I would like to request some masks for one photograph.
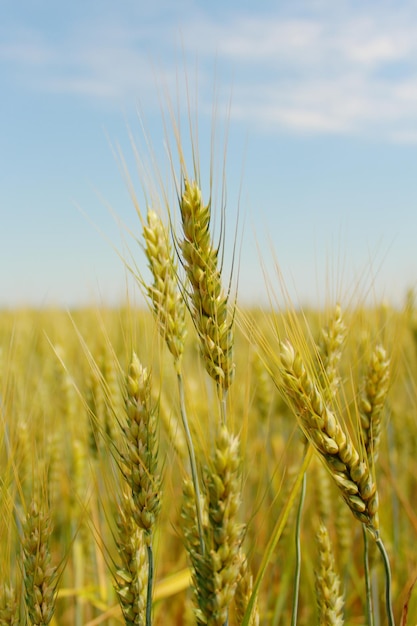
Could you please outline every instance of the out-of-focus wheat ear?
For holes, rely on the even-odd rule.
[[[52,530],[51,521],[44,505],[33,500],[28,510],[23,529],[22,545],[23,549],[23,575],[25,590],[25,600],[27,612],[31,623],[35,626],[43,626],[49,624],[53,616],[55,605],[57,578],[57,568],[51,565],[51,558],[49,548],[49,541]]]
[[[252,367],[254,378],[254,404],[257,410],[261,423],[265,423],[270,414],[274,399],[270,376],[258,352],[254,352],[252,359]]]
[[[319,517],[323,524],[327,524],[332,512],[332,506],[330,488],[330,481],[331,479],[328,472],[319,458],[314,466],[315,479],[314,482],[314,492],[317,511]]]
[[[114,585],[125,620],[127,626],[144,625],[146,618],[147,584],[148,575],[146,547],[143,530],[138,527],[132,516],[133,503],[130,497],[123,495],[116,515],[117,531],[116,542],[121,564],[116,571]]]
[[[187,478],[183,481],[183,497],[181,511],[182,532],[184,539],[184,543],[192,569],[192,581],[195,618],[198,624],[208,624],[206,615],[213,590],[213,586],[212,571],[210,567],[210,554],[206,555],[205,542],[207,538],[207,526],[208,522],[207,513],[207,499],[202,495],[200,495],[199,508],[202,514],[202,522],[203,526],[202,530],[196,516],[196,496],[193,481]],[[203,544],[201,542],[201,529],[204,533]]]
[[[329,323],[321,332],[321,339],[318,344],[319,354],[322,363],[323,373],[323,389],[328,401],[335,397],[340,383],[340,376],[338,371],[338,367],[342,354],[343,345],[346,337],[347,331],[342,315],[341,307],[338,303]]]
[[[161,395],[159,402],[159,413],[161,422],[163,425],[168,436],[168,438],[176,454],[182,463],[186,465],[187,459],[187,446],[183,431],[182,430],[181,425],[176,416],[165,395]]]
[[[279,501],[281,504],[286,502],[288,498],[296,476],[298,472],[298,465],[292,464],[285,469],[285,480],[282,484],[282,488],[277,485],[276,489],[280,488]],[[284,549],[288,549],[288,542],[290,537],[293,538],[293,530],[296,524],[297,510],[296,502],[295,500],[289,512],[286,523],[281,534],[281,540],[279,545],[283,544]]]
[[[354,528],[351,523],[351,515],[347,507],[339,506],[334,508],[335,518],[335,528],[337,544],[338,562],[341,568],[343,579],[347,573],[353,548],[354,534]]]
[[[154,315],[157,321],[159,330],[173,356],[177,369],[179,368],[184,348],[186,333],[186,306],[178,285],[177,268],[169,239],[169,234],[162,221],[155,211],[148,209],[147,222],[143,227],[143,234],[145,242],[145,251],[150,269],[153,277],[153,285],[145,285],[147,294],[152,303]]]
[[[212,242],[210,230],[211,208],[203,202],[201,192],[197,182],[186,180],[180,202],[180,206],[184,238],[180,244],[184,265],[191,288],[189,293],[190,307],[199,338],[201,351],[206,370],[217,384],[221,400],[233,381],[235,368],[233,357],[234,334],[233,327],[233,316],[229,314],[228,297],[223,290],[218,259],[218,251]]]
[[[237,583],[234,601],[235,605],[235,617],[237,624],[241,624],[244,618],[253,589],[253,576],[250,570],[248,562],[246,557],[242,551],[240,551],[239,556],[240,567],[239,570],[239,577]],[[250,616],[249,626],[259,626],[260,620],[259,610],[256,602],[255,606]]]
[[[90,483],[89,471],[90,467],[89,447],[86,435],[83,440],[77,436],[72,443],[72,466],[71,470],[72,482],[71,497],[72,519],[79,520],[78,530],[73,542],[73,555],[74,587],[81,589],[90,581],[94,580],[95,555],[94,546],[86,517],[87,506],[86,501]],[[85,619],[84,613],[85,605],[82,598],[77,595],[74,599],[75,623],[82,624]]]
[[[316,570],[316,592],[318,608],[318,623],[322,626],[343,626],[344,622],[343,613],[344,600],[340,590],[340,581],[335,569],[335,563],[330,540],[326,527],[321,523],[316,535],[317,539],[319,558],[318,567]]]
[[[25,501],[29,501],[33,492],[33,474],[31,462],[32,448],[33,443],[32,442],[26,416],[19,416],[17,420],[16,429],[16,445],[13,451],[14,459],[14,463],[18,464],[19,468],[19,478],[20,484]],[[56,485],[57,481],[53,483]]]
[[[283,391],[299,420],[300,425],[307,437],[321,457],[345,500],[355,517],[361,521],[377,538],[379,525],[378,514],[378,496],[375,483],[368,463],[362,460],[354,444],[348,431],[343,430],[334,412],[329,409],[317,385],[307,371],[301,358],[289,341],[281,343],[280,357],[281,361],[280,372]]]
[[[185,547],[194,566],[194,560],[200,561],[201,548],[200,543],[200,535],[195,513],[195,495],[193,481],[186,477],[183,482],[183,498],[181,510],[182,530],[184,537]],[[200,504],[203,515],[204,532],[206,533],[207,525],[207,502],[205,496],[200,496],[201,500]]]
[[[363,435],[364,444],[367,456],[371,465],[375,463],[378,457],[381,429],[381,417],[385,403],[389,388],[390,378],[390,361],[384,348],[378,344],[372,354],[367,373],[365,375],[361,392],[360,391],[358,406]]]
[[[0,590],[0,626],[19,626],[20,622],[19,613],[19,600],[16,591],[14,587],[3,584]]]
[[[121,391],[120,379],[116,357],[111,346],[107,344],[104,347],[100,365],[103,384],[104,400],[103,404],[104,408],[104,421],[103,430],[109,442],[117,442],[119,435],[119,421],[123,411],[123,399]]]
[[[193,579],[196,602],[198,605],[198,574],[199,568],[202,564],[202,556],[205,552],[200,540],[200,529],[196,515],[195,500],[196,496],[193,481],[186,477],[183,482],[183,497],[181,510],[182,530],[186,549],[193,568]],[[202,513],[202,518],[204,538],[207,532],[207,499],[202,495],[200,495],[200,509]]]
[[[103,385],[101,374],[97,365],[93,363],[90,368],[87,379],[86,400],[86,404],[88,412],[88,440],[90,452],[93,458],[97,458],[99,449],[102,432],[102,428],[105,423],[105,407]]]

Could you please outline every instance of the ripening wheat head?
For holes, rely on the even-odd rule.
[[[191,286],[190,303],[195,325],[200,341],[200,346],[206,369],[222,391],[227,391],[234,377],[233,347],[233,321],[229,316],[228,297],[223,290],[218,260],[218,252],[212,241],[210,230],[211,206],[203,202],[201,191],[197,183],[186,179],[180,202],[181,215],[184,237],[180,245],[187,277]]]

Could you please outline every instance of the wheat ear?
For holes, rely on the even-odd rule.
[[[381,428],[381,415],[383,410],[389,387],[390,377],[390,362],[385,350],[381,345],[378,345],[372,353],[368,370],[364,378],[362,391],[360,393],[358,406],[360,415],[365,449],[369,462],[373,465],[376,461],[378,456]]]
[[[289,341],[282,343],[280,352],[281,362],[280,370],[284,392],[300,421],[300,425],[309,440],[323,459],[342,495],[355,517],[365,524],[374,535],[378,537],[378,500],[376,486],[367,463],[362,461],[349,433],[343,430],[335,415],[326,404],[318,387],[308,373],[300,356],[295,350]]]
[[[162,221],[155,211],[148,209],[147,222],[143,227],[143,233],[145,244],[145,252],[153,278],[153,284],[145,287],[153,306],[153,311],[158,324],[158,328],[174,358],[175,364],[179,367],[184,349],[186,330],[185,318],[186,308],[183,298],[178,288],[177,269],[171,249],[167,230]]]
[[[182,513],[185,543],[193,568],[193,581],[197,623],[212,626],[222,626],[227,623],[229,607],[234,597],[241,564],[240,550],[243,534],[243,527],[236,521],[240,502],[240,491],[239,468],[240,462],[238,440],[230,434],[225,426],[221,426],[216,439],[214,456],[205,473],[206,495],[204,499],[204,536],[206,549],[203,555],[200,550],[197,529],[190,502],[194,497],[191,483],[187,481],[184,487],[184,501]]]
[[[122,501],[119,505],[116,518],[118,534],[116,542],[119,555],[121,559],[121,566],[117,569],[115,577],[115,588],[123,614],[127,626],[144,625],[146,618],[147,594],[147,581],[148,575],[146,561],[146,546],[143,535],[143,530],[138,527],[132,516],[133,503],[130,497],[124,495]]]
[[[173,357],[177,376],[180,412],[184,431],[194,488],[196,512],[200,538],[201,551],[204,552],[202,513],[200,506],[200,490],[194,446],[189,426],[185,404],[183,379],[181,365],[186,333],[185,320],[186,306],[178,287],[177,271],[170,244],[168,232],[157,214],[153,211],[148,211],[147,222],[143,229],[146,256],[153,276],[153,286],[144,286],[153,304],[153,311],[157,321],[158,327]]]
[[[197,183],[186,179],[180,202],[181,214],[184,238],[180,245],[186,271],[191,287],[190,299],[193,317],[200,341],[202,355],[207,372],[217,382],[220,398],[227,391],[233,379],[235,367],[233,360],[233,322],[229,319],[228,298],[223,291],[218,263],[218,251],[213,244],[210,231],[211,207],[203,203],[201,191]]]
[[[343,320],[341,306],[338,304],[327,326],[321,330],[321,339],[318,345],[319,353],[322,364],[324,382],[323,387],[329,401],[336,395],[340,382],[340,376],[338,371],[338,367],[342,354],[342,349],[346,336],[347,330]]]
[[[322,329],[322,333],[321,342],[319,346],[319,352],[321,359],[321,373],[324,380],[325,397],[329,402],[336,394],[340,381],[337,368],[341,355],[341,347],[343,343],[346,332],[341,316],[341,311],[340,306],[337,306],[333,317],[328,326]],[[291,622],[292,626],[296,626],[298,614],[299,593],[301,570],[301,542],[300,537],[302,512],[306,491],[307,474],[305,473],[303,477],[295,529],[296,562],[294,580],[292,618]],[[319,468],[321,475],[319,475],[322,480],[318,491],[320,496],[325,496],[321,500],[321,504],[325,504],[324,500],[326,494],[326,490],[322,491],[320,487],[328,484],[328,477],[321,464]],[[305,443],[308,447],[308,438]]]
[[[316,536],[318,545],[319,559],[319,564],[316,573],[316,592],[318,607],[319,618],[318,623],[322,626],[343,626],[344,622],[343,615],[343,608],[344,602],[340,590],[340,581],[335,569],[335,564],[329,536],[326,527],[321,523]]]
[[[153,577],[154,568],[152,544],[152,535],[160,509],[161,482],[158,472],[158,456],[157,413],[153,404],[151,392],[151,379],[149,371],[143,367],[137,356],[133,354],[127,379],[127,393],[126,404],[127,422],[124,428],[124,432],[127,444],[127,451],[123,459],[126,470],[125,477],[131,490],[133,504],[132,516],[138,527],[144,531],[144,537],[147,549],[148,561],[148,579],[146,613],[146,626],[150,626],[151,620]]]
[[[17,595],[15,589],[12,587],[7,585],[3,585],[0,592],[0,626],[19,626],[20,622],[19,615],[19,607]]]
[[[253,578],[246,556],[241,552],[239,556],[240,567],[235,596],[235,614],[237,624],[241,624],[244,618],[253,589]],[[249,621],[249,626],[259,626],[260,618],[257,601]]]
[[[51,521],[47,512],[34,499],[29,508],[23,528],[23,555],[25,598],[26,606],[29,617],[34,626],[45,626],[50,623],[54,613],[56,592],[57,574],[56,567],[52,566],[49,548],[49,540],[51,533]]]
[[[362,389],[360,393],[358,405],[363,437],[363,443],[370,467],[374,468],[379,452],[381,425],[381,417],[389,387],[390,377],[390,362],[383,347],[379,344],[372,353],[368,369],[364,379]],[[366,589],[368,625],[373,626],[373,609],[370,576],[368,537],[364,531],[364,566]],[[389,619],[392,619],[391,582],[391,576],[389,564],[384,546],[379,542],[378,546],[382,555],[385,569],[387,589],[386,604]]]

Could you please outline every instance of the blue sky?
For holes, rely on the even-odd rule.
[[[149,159],[141,130],[139,110],[162,176],[168,171],[163,122],[168,97],[187,116],[186,75],[192,116],[197,115],[203,179],[207,177],[214,101],[219,140],[214,149],[214,160],[221,172],[223,160],[222,134],[227,120],[227,250],[232,248],[236,221],[239,213],[239,296],[241,303],[267,302],[267,282],[279,293],[279,281],[272,262],[275,256],[294,300],[318,305],[326,300],[347,299],[355,292],[399,304],[408,288],[417,285],[417,2],[290,0],[256,2],[87,0],[64,3],[25,0],[0,3],[0,255],[0,306],[35,305],[72,306],[91,303],[117,303],[126,293],[125,270],[114,249],[126,252],[126,240],[139,268],[146,268],[142,252],[127,232],[140,236],[140,226],[113,149],[118,145],[123,151],[140,199],[140,186],[128,132],[132,132],[145,165]]]

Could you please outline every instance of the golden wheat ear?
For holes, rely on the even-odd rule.
[[[5,584],[4,583],[0,589],[0,624],[3,626],[19,626],[20,622],[19,600],[17,590],[13,587]]]
[[[50,516],[43,505],[33,500],[28,511],[23,528],[23,555],[25,598],[27,612],[32,624],[38,626],[45,626],[51,622],[55,608],[57,576],[57,568],[52,565],[49,545],[52,528]]]
[[[146,532],[150,532],[155,525],[160,509],[160,496],[161,486],[158,471],[158,452],[157,417],[151,393],[151,378],[148,369],[142,366],[137,356],[133,354],[127,379],[127,393],[126,406],[127,422],[124,428],[127,450],[123,458],[126,469],[126,478],[132,493],[133,507],[132,514],[138,526]]]
[[[147,223],[143,228],[146,255],[153,278],[153,284],[144,286],[152,303],[154,315],[160,332],[173,356],[177,369],[179,368],[184,348],[186,333],[186,325],[185,321],[186,309],[185,303],[178,287],[177,269],[169,240],[169,234],[162,221],[155,211],[149,210],[147,214]]]
[[[146,544],[143,530],[137,526],[132,513],[134,507],[131,496],[123,495],[119,504],[116,516],[117,532],[116,543],[121,563],[115,574],[114,585],[125,620],[126,626],[133,626],[137,624],[145,624],[146,616],[148,574]]]
[[[390,361],[385,350],[382,345],[378,345],[372,353],[367,372],[364,377],[363,383],[359,398],[358,407],[361,422],[363,437],[363,442],[368,460],[372,467],[377,460],[379,452],[379,447],[381,431],[381,418],[389,388],[390,380]]]
[[[152,604],[154,576],[153,538],[160,510],[161,480],[158,470],[158,454],[159,450],[158,429],[158,413],[151,394],[151,376],[149,370],[142,365],[134,352],[129,367],[125,388],[125,422],[122,427],[125,443],[120,455],[125,481],[129,490],[129,498],[122,492],[121,505],[119,502],[117,523],[118,531],[116,541],[122,564],[115,575],[115,586],[123,613],[127,624],[145,623],[150,626],[152,621]],[[143,562],[145,552],[147,563],[147,572]]]
[[[341,584],[335,568],[335,561],[328,532],[324,525],[320,523],[316,536],[319,557],[318,564],[316,571],[316,594],[318,609],[318,624],[325,626],[343,626],[344,622],[343,612],[344,600],[340,590]]]
[[[218,253],[211,239],[210,228],[211,211],[210,204],[204,204],[198,183],[186,179],[180,202],[180,207],[184,237],[180,244],[181,251],[187,276],[191,287],[190,298],[190,306],[200,342],[201,351],[206,370],[217,384],[221,398],[233,381],[235,369],[233,354],[234,336],[233,325],[228,306],[228,298],[223,290],[218,262]]]
[[[303,361],[290,342],[281,343],[280,357],[281,359],[280,372],[284,393],[288,398],[298,418],[303,431],[321,457],[354,516],[362,522],[374,535],[378,536],[379,521],[378,516],[378,496],[376,486],[367,463],[362,461],[349,433],[343,430],[334,412],[330,410],[317,385],[307,371]]]
[[[212,461],[206,469],[204,478],[205,494],[201,507],[204,513],[203,523],[205,552],[201,552],[198,529],[195,519],[193,504],[195,500],[192,483],[187,480],[184,486],[184,502],[182,512],[185,544],[193,569],[192,575],[193,579],[195,612],[198,623],[222,626],[228,621],[229,609],[233,602],[240,574],[241,560],[241,548],[244,527],[238,522],[238,511],[241,499],[239,472],[240,463],[239,446],[237,438],[231,435],[225,426],[220,426],[217,434]]]

